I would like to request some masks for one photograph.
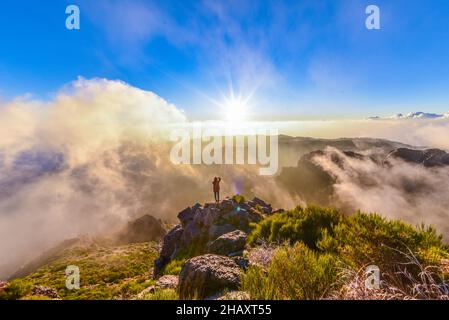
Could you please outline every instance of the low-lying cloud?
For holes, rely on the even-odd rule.
[[[87,80],[80,78],[63,89],[48,103],[19,98],[0,107],[0,265],[23,262],[24,257],[34,256],[56,241],[81,234],[105,232],[125,221],[139,209],[138,194],[133,190],[129,170],[156,172],[160,169],[160,154],[156,154],[157,148],[148,147],[160,143],[159,131],[161,125],[186,121],[183,112],[156,95],[130,86],[122,82],[99,79]]]
[[[449,167],[441,167],[427,168],[423,166],[409,163],[396,159],[388,159],[388,164],[384,164],[367,157],[362,159],[347,156],[343,153],[335,149],[328,148],[324,155],[315,158],[316,163],[335,178],[334,190],[340,205],[354,211],[359,209],[365,212],[377,212],[389,218],[404,220],[414,225],[425,224],[434,226],[447,237],[449,233],[449,200],[447,196],[449,191]],[[331,158],[335,156],[342,160],[337,165]]]
[[[183,111],[153,93],[141,90],[119,81],[80,78],[62,89],[48,102],[21,97],[0,105],[0,278],[6,276],[5,266],[16,268],[59,241],[82,234],[99,234],[113,231],[127,220],[146,214],[172,220],[182,208],[195,202],[211,201],[211,178],[218,175],[223,178],[222,192],[224,196],[239,193],[249,196],[256,195],[269,201],[276,207],[289,208],[303,202],[278,183],[274,177],[261,177],[254,166],[174,166],[169,159],[171,144],[166,141],[166,130],[174,124],[184,124],[188,121]],[[401,218],[413,223],[423,221],[437,225],[441,231],[449,233],[445,220],[448,201],[445,197],[449,192],[448,173],[445,169],[427,169],[403,163],[399,163],[391,168],[379,166],[367,160],[346,159],[344,171],[322,158],[320,164],[338,180],[335,186],[338,197],[353,207],[367,211],[376,211],[394,218]],[[338,121],[316,124],[291,122],[280,125],[280,132],[295,135],[338,137],[354,137],[359,136],[382,137],[414,144],[449,148],[449,119],[414,120],[388,120]]]

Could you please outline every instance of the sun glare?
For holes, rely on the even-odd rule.
[[[240,97],[232,97],[230,98],[225,100],[225,102],[221,105],[226,121],[240,122],[245,120],[247,115],[248,107],[247,101],[243,99]]]

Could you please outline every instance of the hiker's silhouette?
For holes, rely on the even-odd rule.
[[[213,185],[213,189],[215,201],[217,203],[219,203],[220,199],[219,195],[220,189],[220,187],[221,177],[214,177],[214,179],[212,183]]]

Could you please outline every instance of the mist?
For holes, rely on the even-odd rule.
[[[388,158],[388,164],[376,161],[370,157],[360,158],[349,157],[334,148],[327,148],[324,155],[315,157],[314,161],[335,178],[334,191],[338,199],[336,205],[347,208],[352,212],[359,210],[370,213],[375,212],[391,219],[399,219],[414,225],[419,225],[423,223],[427,225],[432,225],[447,238],[449,237],[449,223],[448,216],[449,198],[447,197],[449,190],[449,167],[439,167],[427,168],[421,165],[411,164],[398,159]],[[330,159],[335,156],[342,160],[336,163]]]
[[[276,208],[292,208],[305,202],[273,177],[259,176],[257,167],[245,165],[173,165],[169,158],[172,143],[167,140],[167,131],[174,125],[186,124],[189,120],[182,110],[153,93],[136,88],[120,81],[80,78],[63,88],[46,102],[26,96],[0,104],[0,278],[5,278],[19,267],[61,241],[84,234],[100,235],[113,233],[131,219],[147,214],[175,223],[177,213],[187,206],[212,200],[211,183],[214,176],[222,176],[222,198],[238,193],[248,197],[257,196],[269,202]],[[315,161],[337,179],[334,187],[339,203],[369,212],[375,211],[392,218],[400,218],[412,223],[426,222],[437,226],[440,231],[449,234],[446,210],[448,206],[449,174],[446,168],[428,169],[400,162],[390,167],[383,167],[368,160],[346,159],[342,169],[329,161],[329,154],[339,151],[329,149],[326,155]],[[360,132],[362,125],[351,126],[343,121],[338,128],[334,122],[330,127],[322,126],[322,134],[332,137],[345,136],[363,136]],[[388,132],[388,138],[404,138],[407,125],[395,122],[395,131],[382,131],[381,121],[375,121],[366,133],[376,137],[375,132]],[[447,130],[447,126],[420,122],[421,141],[431,144],[432,130]],[[288,123],[279,133],[305,134],[310,133],[306,127]],[[287,147],[279,156],[294,164],[299,156]],[[441,137],[435,144],[442,145]],[[314,133],[319,136],[319,131],[316,127]]]
[[[0,107],[0,277],[4,277],[62,240],[85,234],[104,235],[114,232],[128,221],[146,214],[174,222],[178,212],[187,206],[199,202],[211,201],[211,179],[218,175],[223,178],[222,197],[240,193],[264,197],[279,205],[287,203],[293,205],[294,201],[280,190],[273,179],[260,180],[257,168],[253,166],[199,165],[173,165],[169,158],[172,143],[168,141],[167,130],[174,125],[179,125],[187,121],[184,112],[156,95],[130,86],[123,82],[100,79],[88,80],[81,78],[61,89],[48,103],[27,98],[18,98]]]

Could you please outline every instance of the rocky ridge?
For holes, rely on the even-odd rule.
[[[224,290],[238,290],[242,270],[248,266],[248,261],[243,257],[247,236],[250,229],[250,224],[258,222],[266,216],[281,210],[273,210],[272,206],[259,198],[255,198],[250,201],[246,201],[241,197],[237,196],[232,198],[227,198],[218,204],[208,203],[202,205],[198,203],[179,212],[178,217],[180,223],[172,228],[164,237],[159,257],[154,261],[154,278],[159,278],[167,264],[181,254],[189,253],[190,257],[180,271],[178,291],[181,299],[196,298],[204,299],[213,296],[218,296]]]

